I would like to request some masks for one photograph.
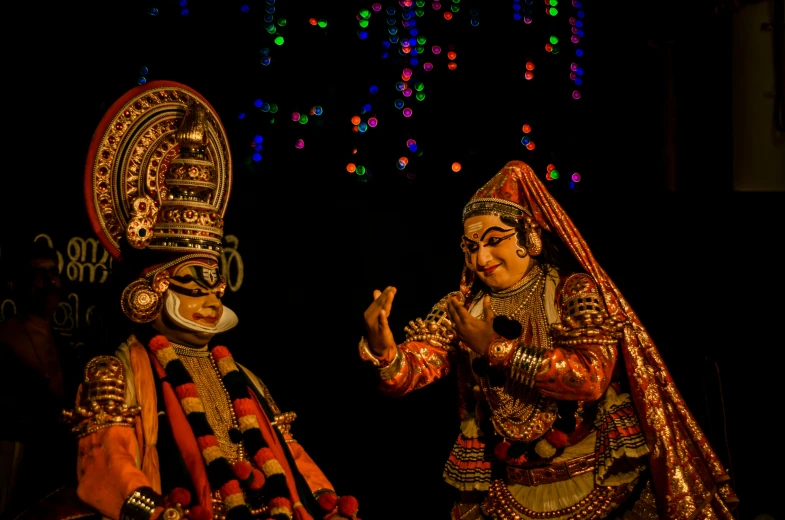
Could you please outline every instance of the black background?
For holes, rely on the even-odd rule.
[[[239,327],[220,338],[241,362],[262,376],[283,409],[298,413],[293,432],[341,492],[357,496],[364,520],[446,518],[452,499],[441,479],[442,467],[458,431],[452,378],[392,402],[376,393],[374,377],[358,360],[355,347],[364,330],[361,317],[374,289],[394,284],[399,290],[391,320],[400,340],[407,320],[424,315],[443,294],[455,289],[460,275],[460,210],[473,192],[509,160],[527,160],[543,177],[550,162],[565,172],[580,171],[583,180],[570,190],[566,175],[548,185],[650,332],[685,399],[731,474],[741,501],[739,519],[777,513],[774,493],[779,393],[775,392],[775,370],[781,366],[781,277],[774,253],[780,239],[782,193],[733,193],[731,169],[729,9],[711,2],[661,2],[643,5],[585,2],[582,99],[573,101],[568,73],[574,45],[565,42],[558,57],[542,49],[548,34],[569,29],[566,20],[576,10],[565,1],[557,18],[548,18],[535,0],[533,25],[513,20],[512,2],[463,2],[449,23],[426,2],[417,27],[430,45],[455,45],[457,69],[449,72],[446,57],[427,54],[436,67],[429,74],[414,66],[416,77],[425,82],[426,101],[407,101],[415,113],[407,120],[392,106],[403,63],[381,58],[386,16],[372,13],[368,40],[358,39],[356,14],[372,2],[311,2],[278,0],[274,17],[287,19],[284,46],[276,46],[263,27],[267,2],[225,2],[189,1],[187,17],[176,2],[115,1],[86,6],[64,3],[28,3],[4,7],[6,162],[3,176],[7,218],[0,243],[5,253],[40,232],[57,238],[91,235],[82,194],[83,170],[92,133],[107,108],[141,78],[177,81],[198,90],[216,109],[227,129],[235,163],[233,192],[227,215],[227,233],[237,236],[245,270],[243,286],[224,300],[240,317]],[[678,178],[666,177],[666,46],[674,48],[672,83],[678,99]],[[381,124],[362,135],[351,132],[351,118],[368,102]],[[304,125],[291,121],[291,112],[305,113],[316,104],[325,112]],[[520,144],[522,123],[530,122],[537,148],[530,153]],[[254,163],[250,144],[256,134],[264,136],[262,160]],[[364,180],[345,171],[349,161],[368,167]],[[255,98],[279,105],[276,115],[254,108]],[[526,59],[536,62],[534,81],[522,79]],[[405,149],[408,138],[416,138],[421,157]],[[396,168],[397,158],[406,155],[410,161],[403,173]],[[308,24],[309,17],[329,20],[325,29]],[[272,64],[261,66],[262,48],[269,48]],[[469,24],[471,9],[479,9],[478,26]],[[449,167],[456,160],[464,167],[456,174]],[[306,142],[302,151],[293,146],[299,137]]]

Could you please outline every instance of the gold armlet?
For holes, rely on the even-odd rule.
[[[623,332],[624,322],[608,314],[596,284],[588,275],[572,275],[565,283],[563,290],[563,298],[562,309],[564,316],[562,323],[552,324],[553,337],[557,345],[576,345],[589,343],[602,344],[614,344],[621,337]]]
[[[80,404],[72,410],[62,410],[62,417],[65,422],[72,425],[71,431],[79,438],[83,437],[103,428],[111,426],[122,426],[133,427],[134,418],[141,413],[141,408],[137,406],[129,407],[125,402],[125,393],[124,370],[121,362],[116,356],[97,356],[88,362],[85,368],[85,376],[82,386],[82,398]]]
[[[459,292],[453,292],[444,297],[433,307],[424,320],[420,318],[410,322],[404,329],[406,333],[406,341],[415,341],[426,342],[434,346],[440,347],[448,351],[454,348],[452,343],[455,339],[454,327],[447,313],[447,303],[450,298],[457,297],[462,305],[464,300],[463,294]]]
[[[556,323],[551,326],[554,343],[559,346],[573,346],[587,344],[615,345],[623,334],[624,322],[603,312],[576,316],[568,316],[563,323]]]
[[[274,416],[274,419],[271,424],[277,428],[283,436],[290,435],[291,437],[291,426],[296,418],[296,412],[283,412],[285,413],[278,414]],[[285,440],[286,443],[293,442],[297,442],[292,438]]]

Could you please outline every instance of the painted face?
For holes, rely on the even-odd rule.
[[[182,318],[206,327],[214,328],[221,318],[223,311],[223,306],[221,300],[225,286],[224,280],[218,275],[217,266],[197,262],[180,265],[171,277],[168,289],[175,292],[180,300],[179,313]]]
[[[462,247],[466,254],[467,265],[476,272],[477,276],[494,291],[499,291],[509,288],[521,279],[528,270],[532,259],[528,254],[522,258],[515,252],[521,249],[516,239],[517,228],[504,223],[499,217],[491,215],[481,215],[468,218],[464,224],[464,235],[462,239]]]

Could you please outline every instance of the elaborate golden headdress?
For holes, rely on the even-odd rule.
[[[191,88],[171,81],[154,81],[130,90],[110,107],[99,124],[90,146],[85,171],[85,191],[88,213],[95,232],[105,248],[118,262],[131,253],[145,262],[141,278],[129,285],[123,296],[123,309],[132,321],[151,322],[159,314],[162,303],[160,295],[168,287],[165,269],[189,258],[218,259],[222,249],[224,218],[232,182],[232,162],[225,129],[214,109],[202,96]]]
[[[88,155],[85,176],[85,186],[88,211],[96,234],[112,256],[119,260],[126,247],[164,252],[188,254],[196,253],[216,257],[220,254],[223,235],[223,219],[229,196],[232,177],[232,164],[225,129],[211,105],[199,94],[187,86],[167,81],[154,81],[129,91],[111,106],[97,128]]]

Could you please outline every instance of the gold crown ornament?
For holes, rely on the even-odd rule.
[[[168,273],[164,270],[188,258],[217,259],[221,253],[224,230],[224,218],[232,181],[232,164],[226,131],[214,109],[202,96],[190,87],[172,81],[154,81],[128,91],[109,108],[96,130],[90,147],[85,170],[85,192],[88,212],[94,231],[104,247],[118,262],[129,256],[146,262],[142,275],[126,287],[121,297],[122,311],[135,323],[150,323],[160,315],[164,302],[163,293],[168,289]],[[147,252],[130,254],[131,250]]]
[[[214,109],[199,93],[184,85],[169,81],[154,81],[130,90],[110,107],[98,126],[90,147],[85,174],[85,188],[88,211],[94,230],[104,246],[113,257],[119,260],[128,247],[165,253],[200,254],[217,258],[222,250],[223,220],[230,192],[232,177],[232,163],[225,129]]]

